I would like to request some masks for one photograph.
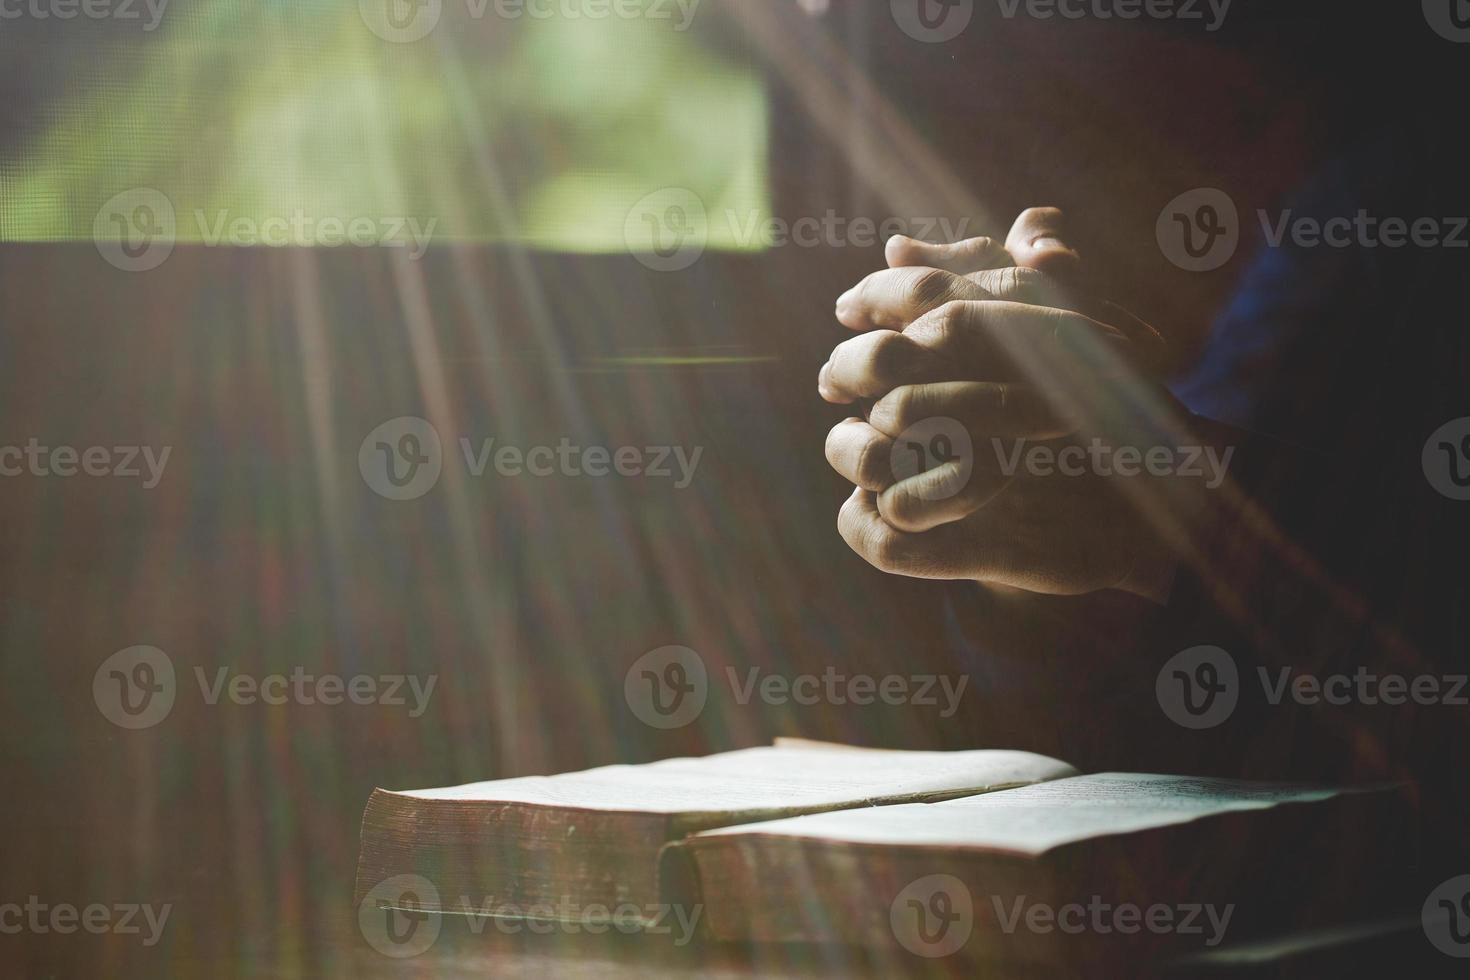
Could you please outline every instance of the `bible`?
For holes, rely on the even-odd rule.
[[[1414,861],[1415,825],[1404,789],[1391,786],[1340,788],[1130,773],[1082,774],[1063,761],[1019,751],[907,752],[785,740],[771,746],[709,756],[408,792],[375,791],[364,814],[356,900],[411,912],[576,922],[625,920],[652,927],[673,907],[709,940],[900,946],[921,956],[967,955],[1005,963],[1072,964],[1188,952],[1360,909],[1367,890]],[[378,888],[410,877],[424,884],[419,889]]]
[[[675,759],[639,766],[613,766],[557,776],[516,778],[449,788],[407,792],[375,791],[365,810],[357,882],[358,902],[380,881],[411,874],[433,883],[439,903],[418,898],[424,911],[461,912],[460,898],[475,895],[472,908],[492,907],[557,918],[594,906],[605,909],[633,905],[645,910],[659,905],[658,853],[665,844],[704,830],[838,809],[928,802],[996,791],[1076,774],[1072,766],[1043,756],[1015,751],[912,752],[866,749],[791,740],[695,759]]]

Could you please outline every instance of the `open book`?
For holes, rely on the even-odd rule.
[[[1110,774],[1084,776],[1057,759],[1015,751],[901,752],[784,740],[771,747],[547,777],[518,778],[445,789],[373,793],[364,816],[356,898],[393,908],[400,895],[375,893],[379,884],[414,875],[426,885],[404,900],[409,911],[586,921],[621,914],[652,924],[671,906],[698,907],[704,935],[727,940],[899,943],[923,955],[944,955],[953,944],[1021,951],[1023,959],[1049,959],[1074,936],[1072,916],[1115,916],[1115,911],[1075,913],[1071,906],[1168,906],[1176,935],[1214,946],[1236,918],[1232,904],[1262,893],[1261,869],[1288,878],[1298,869],[1333,894],[1348,895],[1375,853],[1392,862],[1413,831],[1398,791],[1271,785],[1170,776]],[[1110,917],[1083,930],[1095,933],[1116,925]]]

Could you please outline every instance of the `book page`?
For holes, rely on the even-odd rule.
[[[1075,775],[1076,770],[1057,760],[1030,753],[1000,750],[949,752],[911,752],[800,745],[748,749],[701,758],[674,759],[641,766],[613,766],[557,776],[520,778],[399,794],[417,799],[535,804],[592,810],[652,813],[694,817],[693,823],[708,823],[719,815],[755,819],[767,813],[777,816],[849,806],[868,806],[895,801],[946,798],[961,794],[980,793]]]
[[[1077,841],[1174,825],[1230,812],[1265,809],[1283,804],[1320,802],[1355,790],[1176,776],[1108,773],[1064,779],[998,793],[931,804],[901,805],[876,810],[844,811],[787,819],[746,827],[735,826],[702,834],[695,840],[738,834],[778,835],[872,844],[972,847],[1034,855]]]

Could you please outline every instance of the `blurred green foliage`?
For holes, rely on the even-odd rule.
[[[99,208],[120,192],[143,186],[162,191],[176,208],[178,241],[200,241],[221,213],[257,222],[301,213],[310,218],[416,218],[436,221],[434,241],[510,242],[575,253],[623,250],[638,230],[627,218],[637,203],[668,188],[688,189],[705,205],[712,248],[760,247],[739,232],[766,215],[766,101],[759,73],[701,40],[700,30],[678,30],[677,19],[503,18],[492,3],[480,18],[465,0],[447,0],[434,32],[413,44],[388,42],[369,30],[356,2],[301,0],[292,3],[203,0],[169,7],[156,31],[108,29],[80,22],[52,23],[44,34],[0,33],[0,47],[38,60],[38,45],[60,81],[34,93],[23,135],[0,147],[0,241],[90,240]]]

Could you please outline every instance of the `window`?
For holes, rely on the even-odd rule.
[[[135,189],[158,191],[172,208],[176,241],[310,245],[337,241],[339,224],[366,220],[386,235],[406,221],[433,228],[434,242],[512,243],[572,253],[647,247],[655,230],[628,220],[631,210],[650,195],[694,193],[711,214],[766,215],[766,102],[760,73],[703,38],[698,20],[718,16],[695,5],[693,22],[668,0],[635,0],[636,17],[540,16],[555,7],[546,0],[515,4],[500,0],[258,0],[198,0],[153,8],[139,0],[136,20],[0,20],[0,61],[25,82],[13,134],[0,144],[0,241],[63,241],[146,232],[161,219]],[[742,222],[709,222],[709,246],[729,249],[759,246],[739,234]],[[416,41],[395,41],[378,16],[387,12],[401,25],[432,15],[433,29]],[[127,192],[137,206],[99,217],[108,201]],[[237,221],[253,238],[236,236]]]

